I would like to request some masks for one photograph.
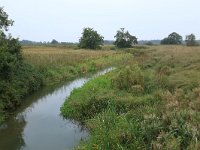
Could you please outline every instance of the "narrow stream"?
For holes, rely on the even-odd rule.
[[[65,100],[70,94],[73,89],[81,86],[92,78],[96,77],[112,70],[112,68],[110,68],[97,73],[98,74],[85,78],[80,78],[73,81],[65,84],[58,87],[50,88],[44,88],[30,96],[26,98],[23,104],[13,116],[4,124],[0,128],[0,150],[67,150],[72,149],[79,143],[81,139],[86,139],[89,133],[80,126],[69,120],[63,119],[60,113],[60,108],[63,104]]]

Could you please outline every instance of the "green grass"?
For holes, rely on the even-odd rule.
[[[200,47],[191,48],[180,46],[153,46],[149,48],[136,48],[125,50],[134,56],[132,61],[128,60],[121,65],[115,70],[105,75],[90,81],[82,87],[74,90],[69,98],[62,107],[61,111],[64,117],[76,120],[82,122],[89,130],[91,134],[89,139],[78,146],[77,149],[114,149],[184,149],[188,149],[195,150],[200,149],[200,129],[199,125],[200,119],[200,88],[199,79],[200,71],[199,67],[200,63]]]

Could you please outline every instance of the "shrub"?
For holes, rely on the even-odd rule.
[[[114,77],[112,80],[112,84],[115,88],[116,87],[121,90],[125,90],[131,92],[142,92],[144,88],[144,77],[142,72],[137,64],[133,64],[135,65],[127,66],[119,71]]]

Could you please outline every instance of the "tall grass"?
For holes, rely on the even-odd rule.
[[[101,51],[83,50],[79,50],[81,49],[76,50],[69,48],[62,47],[64,48],[56,47],[44,47],[40,46],[42,47],[24,47],[23,50],[23,54],[25,61],[29,63],[30,64],[38,66],[55,66],[70,65],[74,65],[90,59],[95,59],[103,57],[107,57],[111,55],[115,55],[116,53],[113,51]]]
[[[47,84],[53,84],[67,79],[68,80],[77,76],[83,74],[96,71],[109,66],[115,65],[120,62],[131,57],[130,55],[119,52],[112,51],[108,50],[102,50],[94,51],[90,50],[74,49],[66,47],[50,47],[38,46],[36,47],[24,47],[23,50],[23,57],[27,63],[32,65],[39,69],[45,76],[45,80],[44,83]]]
[[[156,149],[160,150],[165,149],[178,149],[182,150],[187,149],[195,150],[200,149],[200,115],[199,111],[200,105],[200,86],[199,82],[200,76],[200,47],[170,46],[153,46],[142,49],[136,48],[124,50],[134,56],[132,61],[128,60],[122,66],[106,75],[91,81],[81,88],[75,90],[70,97],[65,103],[61,109],[63,115],[72,119],[78,120],[84,123],[91,132],[91,136],[89,140],[78,146],[77,149],[126,149]],[[137,89],[140,85],[142,91]]]

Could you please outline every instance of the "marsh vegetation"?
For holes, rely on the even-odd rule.
[[[200,47],[172,46],[152,46],[150,47],[137,47],[124,50],[134,56],[126,61],[124,64],[119,65],[117,69],[105,75],[91,81],[82,87],[73,91],[68,101],[66,101],[61,110],[63,115],[68,118],[74,119],[84,123],[86,127],[90,130],[91,135],[88,141],[79,145],[76,149],[187,149],[196,150],[200,148],[200,129],[199,125],[200,119],[200,115],[199,111],[200,105],[200,84],[199,80],[200,76]]]

